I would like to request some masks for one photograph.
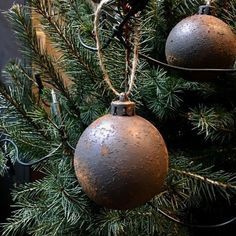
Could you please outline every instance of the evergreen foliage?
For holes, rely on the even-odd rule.
[[[16,143],[19,149],[21,160],[36,160],[49,153],[62,142],[62,147],[48,160],[34,167],[45,175],[42,179],[16,187],[12,194],[14,202],[12,217],[4,224],[2,234],[11,236],[28,234],[36,236],[65,235],[106,235],[111,236],[130,235],[156,235],[160,236],[189,235],[187,229],[167,219],[147,203],[141,207],[128,211],[107,210],[96,205],[88,199],[77,182],[72,165],[73,149],[84,129],[93,121],[107,112],[114,97],[102,78],[102,73],[95,53],[85,49],[78,39],[78,29],[86,43],[95,45],[92,33],[93,8],[88,0],[29,0],[26,6],[15,4],[6,14],[20,43],[21,51],[27,63],[17,60],[12,61],[5,67],[5,76],[10,82],[6,84],[0,84],[0,106],[5,108],[1,114],[0,129]],[[236,183],[235,173],[236,161],[235,147],[236,135],[235,127],[236,85],[235,78],[226,77],[212,82],[188,82],[179,75],[161,68],[155,68],[140,58],[136,81],[136,86],[131,97],[137,104],[137,112],[157,126],[166,141],[170,156],[170,168],[163,191],[151,201],[154,206],[188,221],[191,208],[198,207],[205,201],[210,205],[218,201],[233,207],[235,203]],[[164,51],[165,41],[172,27],[182,19],[198,11],[198,6],[203,4],[204,0],[150,0],[148,6],[141,15],[141,52],[154,58],[164,60]],[[126,86],[125,76],[124,47],[114,39],[105,53],[107,67],[113,84],[121,92]],[[235,30],[236,0],[214,1],[215,13]],[[36,12],[40,17],[42,27],[58,56],[41,49],[36,30],[32,25],[31,17],[32,11]],[[50,106],[52,99],[50,94],[51,88],[55,89],[60,104],[61,120],[50,112]],[[6,158],[1,154],[0,159],[0,175],[7,171]],[[111,33],[111,23],[107,20],[102,34],[103,40]],[[40,74],[44,87],[40,89],[35,74]],[[14,152],[7,153],[14,163]],[[65,77],[70,83],[66,85]]]

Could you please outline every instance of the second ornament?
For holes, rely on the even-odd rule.
[[[232,68],[236,59],[236,37],[228,25],[216,17],[204,14],[198,14],[185,18],[172,29],[167,39],[165,51],[167,62],[172,65],[189,68],[204,68],[227,69]]]

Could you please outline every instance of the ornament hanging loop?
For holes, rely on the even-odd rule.
[[[119,100],[120,102],[124,102],[129,101],[129,99],[127,93],[123,93],[125,92],[119,94]]]
[[[99,5],[98,5],[95,13],[94,26],[94,30],[96,42],[97,53],[99,61],[99,64],[103,73],[103,78],[106,83],[116,96],[120,97],[121,93],[116,90],[112,84],[111,80],[110,80],[108,72],[104,64],[104,57],[101,43],[99,37],[99,20],[103,5],[107,3],[112,0],[102,0]],[[133,56],[131,74],[128,82],[129,86],[127,92],[126,90],[126,95],[129,96],[134,86],[135,75],[137,68],[138,63],[139,39],[140,39],[139,32],[139,28],[140,22],[136,21],[137,23],[135,24],[134,31],[134,43]]]

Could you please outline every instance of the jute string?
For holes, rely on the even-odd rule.
[[[94,30],[96,42],[98,58],[99,60],[99,64],[103,73],[103,78],[109,87],[114,93],[115,95],[119,96],[123,93],[118,92],[113,86],[111,81],[107,70],[104,63],[104,56],[102,50],[102,46],[99,37],[99,20],[101,12],[103,5],[108,3],[108,2],[112,0],[102,0],[98,6],[95,12],[94,26]],[[138,22],[136,22],[134,28],[134,37],[133,35],[134,40],[133,57],[132,62],[132,66],[130,76],[128,83],[129,84],[128,89],[125,93],[128,96],[131,92],[134,86],[135,80],[135,76],[138,64],[138,60],[139,42],[140,36],[139,34],[140,30],[140,26]]]

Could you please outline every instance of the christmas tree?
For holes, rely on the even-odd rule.
[[[3,226],[3,235],[122,235],[195,235],[192,229],[174,221],[184,222],[194,225],[212,225],[228,221],[235,216],[235,193],[236,189],[235,174],[236,161],[235,150],[236,89],[235,74],[226,73],[211,80],[204,81],[200,78],[203,74],[196,74],[194,81],[189,81],[189,75],[154,64],[156,60],[165,61],[165,43],[170,31],[179,21],[198,12],[199,6],[207,2],[200,0],[171,0],[125,1],[117,0],[103,6],[103,12],[99,19],[99,35],[102,46],[106,43],[133,6],[139,4],[135,13],[130,17],[122,35],[118,32],[103,50],[104,63],[115,90],[124,91],[129,87],[130,67],[132,56],[134,27],[138,23],[139,37],[139,62],[136,69],[135,84],[129,98],[136,102],[136,113],[147,119],[158,128],[166,143],[169,154],[169,169],[162,191],[148,202],[139,207],[129,210],[114,210],[105,208],[94,203],[84,192],[77,180],[73,166],[74,148],[85,128],[98,118],[108,113],[111,101],[117,98],[105,82],[96,52],[87,48],[84,44],[96,48],[93,27],[94,13],[98,4],[85,0],[29,0],[26,5],[15,4],[6,14],[20,43],[21,51],[25,61],[13,60],[5,67],[5,76],[10,83],[0,85],[0,102],[2,107],[6,107],[1,115],[1,129],[9,141],[7,155],[0,156],[0,171],[3,175],[8,169],[6,156],[14,163],[17,157],[16,147],[18,151],[18,158],[28,163],[37,162],[32,168],[42,173],[42,178],[16,187],[12,191],[13,200],[12,215]],[[235,31],[236,0],[225,1],[217,0],[212,2],[213,14],[225,22]],[[210,232],[203,227],[200,232]]]

